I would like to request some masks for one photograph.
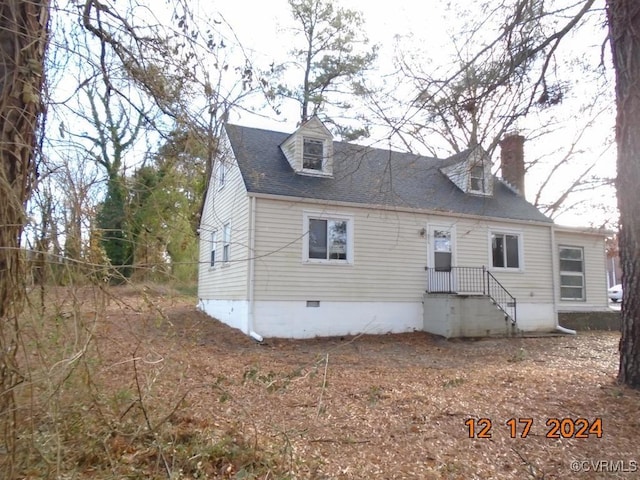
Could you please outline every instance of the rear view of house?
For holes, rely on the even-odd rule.
[[[200,230],[199,308],[214,317],[253,336],[301,338],[320,336],[424,330],[449,337],[496,335],[555,330],[558,311],[607,309],[604,236],[599,232],[558,227],[523,198],[522,137],[510,137],[503,142],[501,169],[506,180],[494,177],[490,159],[479,146],[444,160],[332,141],[332,135],[315,116],[292,134],[228,125],[207,194]]]

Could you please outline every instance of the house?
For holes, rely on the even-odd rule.
[[[515,135],[503,139],[501,156],[503,180],[492,175],[492,162],[480,146],[442,160],[334,141],[322,122],[314,116],[291,134],[226,124],[220,151],[206,196],[200,230],[199,308],[213,317],[252,336],[298,338],[368,333],[427,331],[447,337],[496,335],[557,330],[558,312],[607,310],[604,237],[603,232],[560,227],[524,199],[523,137]]]

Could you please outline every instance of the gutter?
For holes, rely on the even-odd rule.
[[[250,199],[249,222],[249,258],[247,279],[248,291],[248,317],[247,334],[255,340],[259,342],[263,342],[263,337],[254,331],[254,305],[255,307],[254,294],[255,268],[255,227],[256,197],[251,195]]]

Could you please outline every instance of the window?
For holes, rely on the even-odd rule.
[[[561,246],[559,250],[560,274],[560,291],[562,300],[585,300],[584,277],[584,255],[582,247],[575,247]]]
[[[484,182],[484,168],[480,165],[476,165],[471,168],[469,173],[470,177],[470,191],[479,192],[485,193]]]
[[[450,272],[452,268],[452,253],[451,230],[439,229],[435,229],[433,232],[433,244],[434,266],[436,271],[443,271]]]
[[[224,186],[226,179],[226,172],[227,168],[225,163],[221,160],[219,160],[216,167],[216,172],[217,172],[216,176],[218,184],[218,189],[220,189]]]
[[[353,259],[352,240],[352,222],[351,217],[337,215],[329,217],[309,215],[305,214],[305,236],[303,252],[303,259],[309,262],[320,263],[324,262],[333,263],[352,263]]]
[[[228,223],[223,226],[223,238],[222,257],[222,261],[225,263],[229,262],[230,256],[230,237],[231,233],[230,229],[230,225]]]
[[[217,233],[215,230],[211,235],[211,251],[210,262],[210,266],[213,267],[215,266],[216,256]]]
[[[304,138],[303,141],[303,169],[306,169],[322,171],[323,167],[323,163],[324,145],[323,141],[314,139]]]
[[[219,184],[220,188],[224,186],[226,179],[226,172],[227,168],[225,162],[224,164],[223,162],[219,164]]]
[[[520,236],[517,234],[492,233],[491,243],[492,253],[492,264],[494,268],[502,268],[517,269],[521,268],[519,243],[520,245]]]

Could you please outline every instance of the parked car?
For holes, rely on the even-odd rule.
[[[617,302],[622,300],[623,295],[622,284],[618,284],[608,289],[608,295],[609,299],[613,302]]]

